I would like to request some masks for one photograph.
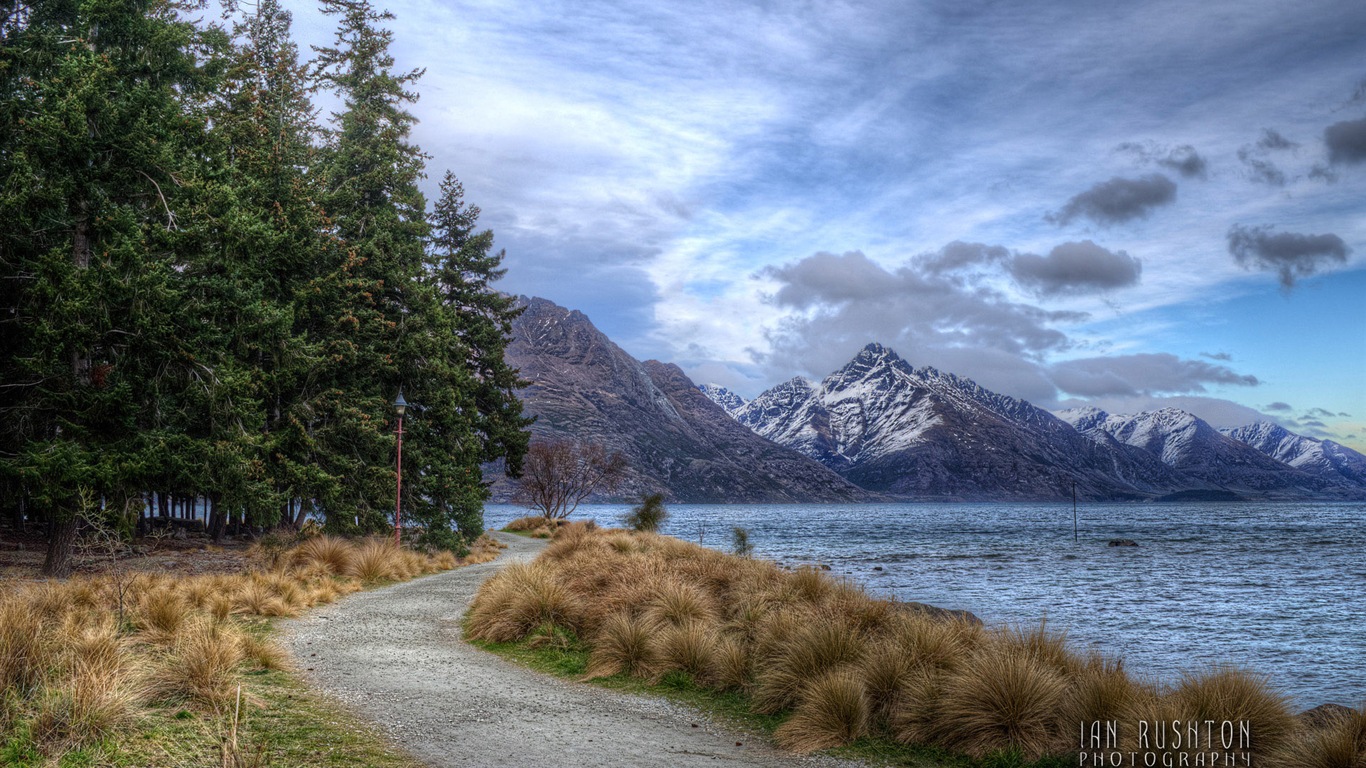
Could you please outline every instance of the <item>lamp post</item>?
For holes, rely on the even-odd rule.
[[[401,546],[401,532],[402,528],[401,517],[402,453],[403,429],[403,418],[408,404],[400,391],[394,403],[394,407],[397,418],[397,469],[395,523],[395,539],[396,545]]]

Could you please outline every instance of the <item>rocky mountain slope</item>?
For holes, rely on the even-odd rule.
[[[1196,482],[1237,492],[1294,496],[1325,492],[1329,485],[1321,479],[1286,464],[1247,444],[1222,433],[1204,421],[1183,410],[1168,408],[1132,415],[1111,415],[1094,408],[1081,408],[1060,412],[1059,417],[1075,426],[1080,432],[1100,441],[1113,439],[1158,457],[1165,464]]]
[[[1320,440],[1293,433],[1278,425],[1267,422],[1257,422],[1250,425],[1220,430],[1226,435],[1250,446],[1272,458],[1322,479],[1333,485],[1366,487],[1366,455],[1329,440]]]
[[[885,347],[871,343],[843,368],[814,385],[802,379],[792,379],[759,395],[736,412],[736,419],[761,435],[814,458],[864,488],[910,497],[981,499],[1069,499],[1075,486],[1079,497],[1093,499],[1146,498],[1180,485],[1182,479],[1162,463],[1110,443],[1089,439],[1055,416],[1024,401],[991,392],[970,381],[929,367],[915,368]]]
[[[595,328],[585,315],[539,298],[521,298],[527,310],[515,321],[506,359],[531,383],[520,393],[527,412],[537,416],[532,438],[575,438],[595,442],[624,453],[631,467],[627,483],[612,497],[630,499],[644,493],[661,492],[678,502],[819,502],[869,500],[869,494],[818,463],[763,438],[744,428],[699,390],[676,366],[652,361],[638,362]],[[506,500],[512,492],[511,483],[502,478],[494,486],[495,499]]]

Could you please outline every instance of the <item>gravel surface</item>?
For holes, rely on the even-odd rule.
[[[681,767],[719,764],[749,766],[856,766],[861,764],[822,756],[806,758],[779,751],[760,736],[721,726],[691,708],[658,698],[620,693],[537,673],[470,646],[461,639],[460,622],[479,585],[507,562],[533,558],[547,542],[499,533],[508,547],[496,562],[467,567],[355,595],[281,625],[282,637],[309,681],[380,726],[401,746],[431,766],[566,766]]]

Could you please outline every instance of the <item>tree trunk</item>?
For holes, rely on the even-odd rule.
[[[167,495],[165,492],[157,492],[157,500],[159,515],[157,516],[164,518],[169,518],[170,514],[169,511]]]
[[[12,522],[15,533],[22,533],[25,531],[26,505],[26,499],[21,490],[12,510],[13,517]]]
[[[299,505],[299,511],[293,522],[293,526],[295,530],[301,530],[303,525],[306,523],[313,506],[311,500],[307,499],[301,499]]]
[[[48,547],[42,573],[47,576],[58,577],[70,576],[72,570],[71,555],[74,546],[78,524],[77,516],[73,513],[68,517],[54,515],[49,521]]]
[[[210,497],[210,511],[208,527],[208,532],[212,539],[216,543],[221,543],[227,526],[226,516],[221,509],[218,496],[215,495]]]

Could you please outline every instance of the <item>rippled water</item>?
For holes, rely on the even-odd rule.
[[[1083,504],[1079,511],[1079,540],[1074,542],[1071,504],[695,505],[672,505],[664,533],[726,549],[734,525],[749,529],[756,555],[790,564],[821,563],[864,584],[871,592],[973,612],[988,623],[1037,623],[1042,617],[1080,645],[1123,656],[1130,671],[1169,680],[1213,663],[1233,663],[1270,674],[1273,683],[1303,708],[1330,701],[1356,706],[1366,700],[1366,504],[1311,503],[1301,504]],[[618,526],[626,506],[582,506],[573,517]],[[516,506],[490,505],[485,523],[496,528],[528,512]],[[1108,547],[1108,540],[1135,539],[1140,547]]]

